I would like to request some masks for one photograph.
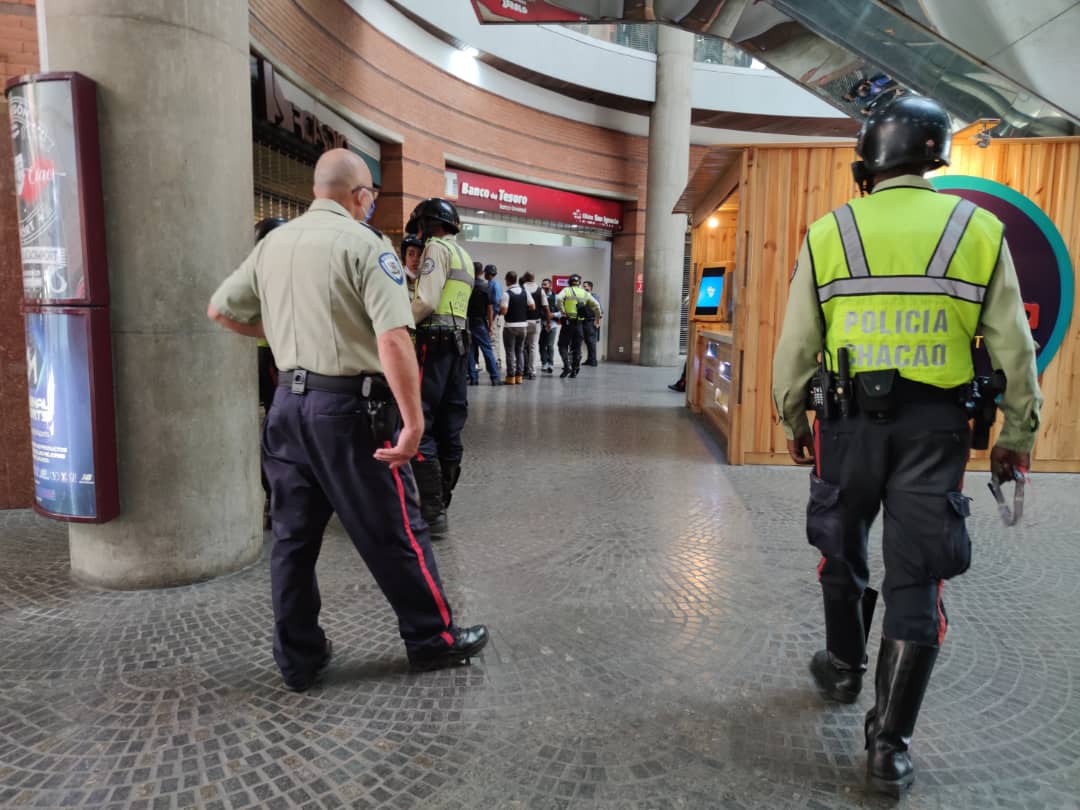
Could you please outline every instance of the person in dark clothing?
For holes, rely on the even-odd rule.
[[[497,362],[490,339],[490,330],[493,323],[493,308],[491,304],[489,284],[484,277],[482,263],[474,262],[475,283],[468,305],[468,322],[471,341],[471,359],[467,369],[470,385],[477,385],[479,381],[478,366],[479,355],[482,354],[492,385],[501,385]]]
[[[541,292],[547,303],[547,319],[542,325],[539,350],[541,363],[541,372],[546,373],[553,373],[556,339],[562,313],[558,310],[556,296],[552,288],[551,278],[544,278],[541,285]]]
[[[510,385],[522,384],[524,376],[525,342],[530,311],[535,308],[535,304],[521,286],[517,284],[517,275],[513,270],[505,274],[507,288],[502,297],[500,311],[506,320],[503,333],[506,355],[506,383]]]

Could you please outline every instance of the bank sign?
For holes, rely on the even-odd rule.
[[[525,218],[545,220],[584,228],[617,231],[622,229],[624,212],[622,202],[594,197],[462,170],[447,170],[446,175],[446,195],[460,207]]]
[[[1007,242],[1016,268],[1028,322],[1037,345],[1037,367],[1040,374],[1046,369],[1061,345],[1071,321],[1074,296],[1073,266],[1064,241],[1052,221],[1033,201],[1008,186],[983,178],[960,175],[947,175],[932,178],[933,185],[940,191],[962,197],[990,211],[1004,223]],[[984,349],[975,354],[982,374],[989,370],[989,360]]]

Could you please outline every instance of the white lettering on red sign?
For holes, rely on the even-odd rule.
[[[526,195],[512,193],[500,188],[496,190],[472,185],[464,180],[461,185],[460,196],[469,196],[484,199],[491,199],[494,197],[501,202],[524,206],[528,206],[528,196]]]
[[[502,8],[515,12],[522,15],[528,15],[529,11],[527,6],[519,2],[515,2],[515,0],[502,0]]]

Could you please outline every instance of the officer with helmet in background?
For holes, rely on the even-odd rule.
[[[968,570],[972,550],[965,523],[970,508],[961,490],[971,436],[964,406],[975,374],[971,346],[976,333],[982,335],[994,367],[1003,371],[1008,384],[1001,400],[1005,423],[990,456],[993,476],[1008,482],[1028,468],[1041,408],[1035,351],[1002,223],[987,211],[957,196],[937,193],[923,175],[950,162],[951,126],[947,113],[932,99],[907,95],[874,110],[860,132],[852,171],[863,194],[813,224],[801,249],[774,363],[774,398],[794,462],[815,465],[807,514],[807,539],[822,552],[819,574],[824,600],[826,647],[812,657],[810,672],[825,698],[850,704],[857,699],[866,667],[866,636],[875,593],[868,587],[867,534],[883,504],[884,621],[875,679],[876,701],[866,716],[867,780],[872,790],[899,797],[915,778],[908,746],[947,624],[942,598],[943,581]],[[805,388],[819,369],[818,352],[823,356],[815,392],[822,396],[813,436],[806,419]]]
[[[414,234],[406,234],[401,244],[401,257],[406,277],[410,300],[414,297],[417,277],[419,273],[420,262],[424,247],[424,242]]]
[[[412,309],[417,328],[416,347],[421,377],[421,393],[425,424],[417,458],[413,466],[421,501],[421,512],[431,531],[432,539],[442,539],[448,530],[446,510],[460,475],[463,447],[460,435],[467,418],[468,306],[474,283],[472,260],[454,237],[460,230],[460,219],[454,204],[440,198],[428,198],[416,206],[406,227],[407,233],[416,234],[426,243],[421,259]]]
[[[584,338],[584,321],[598,318],[601,310],[599,303],[590,293],[581,287],[581,275],[574,274],[569,277],[568,284],[556,297],[557,304],[563,315],[561,322],[562,326],[558,340],[559,351],[562,359],[563,369],[560,378],[577,377],[580,371],[582,346]]]

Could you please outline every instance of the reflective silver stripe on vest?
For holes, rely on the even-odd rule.
[[[836,280],[818,288],[818,300],[823,304],[835,297],[864,295],[899,295],[910,294],[943,295],[959,300],[979,304],[983,302],[986,291],[985,287],[967,282],[945,278],[922,276],[893,276],[887,277],[853,278]]]
[[[866,277],[870,276],[865,254],[853,212],[850,205],[844,205],[833,212],[837,222],[849,271],[852,277]]]
[[[428,317],[419,327],[425,329],[433,326],[446,327],[454,327],[460,329],[464,329],[466,320],[463,316],[455,316],[448,314],[439,314],[435,313]]]
[[[946,276],[949,266],[957,251],[961,240],[972,217],[977,209],[975,204],[962,198],[952,211],[941,238],[929,263],[926,272],[927,276],[942,278]]]
[[[448,241],[443,243],[453,248],[457,255],[461,268],[455,268],[451,266],[448,279],[460,281],[471,285],[475,285],[475,277],[474,270],[471,264],[468,260],[462,248],[455,242]]]

